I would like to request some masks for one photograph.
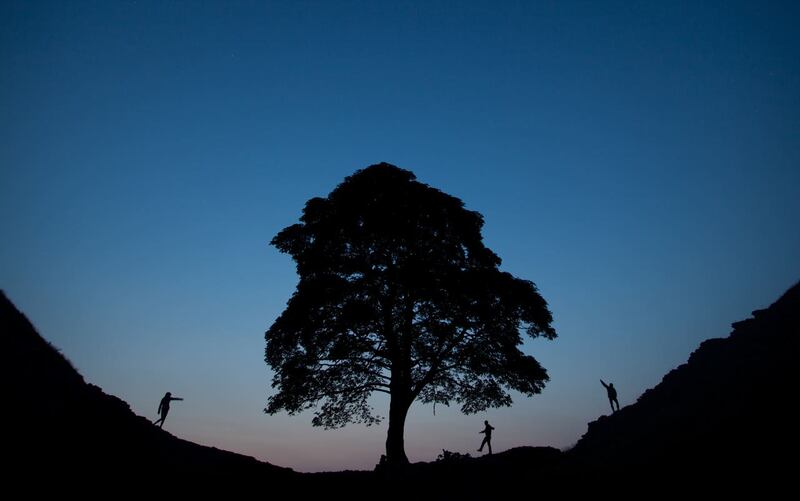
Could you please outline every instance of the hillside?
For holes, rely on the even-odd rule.
[[[800,331],[800,284],[796,284],[767,309],[752,311],[752,317],[732,324],[733,330],[727,338],[707,339],[693,352],[686,363],[669,372],[658,385],[647,391],[633,404],[610,416],[605,416],[589,424],[587,432],[570,453],[571,458],[601,475],[634,474],[650,478],[719,480],[786,479],[790,473],[786,454],[797,450],[796,416],[792,409],[797,390],[798,335]]]
[[[120,482],[147,484],[143,479],[191,479],[192,490],[225,486],[266,485],[270,490],[288,488],[301,497],[337,494],[356,499],[366,498],[473,499],[527,491],[560,493],[593,490],[614,484],[630,493],[634,486],[657,486],[661,489],[703,488],[718,491],[757,486],[772,490],[787,485],[793,477],[793,462],[785,458],[798,449],[792,398],[796,393],[797,336],[800,325],[800,284],[795,285],[768,309],[754,311],[751,318],[735,323],[729,337],[704,341],[685,363],[668,373],[658,385],[644,393],[636,403],[594,421],[574,448],[566,453],[547,447],[519,447],[490,456],[414,464],[402,469],[301,474],[247,457],[181,440],[134,414],[123,401],[84,381],[71,364],[36,332],[31,323],[0,293],[0,330],[3,349],[2,379],[9,410],[4,413],[7,435],[3,452],[10,459],[4,471],[13,475],[45,474],[49,479],[62,473],[82,480],[115,479]]]
[[[38,334],[26,317],[16,309],[4,294],[0,292],[0,343],[3,347],[2,374],[5,402],[10,403],[3,419],[8,431],[3,450],[6,457],[11,459],[5,467],[6,473],[28,475],[36,471],[51,476],[62,474],[68,476],[76,475],[95,478],[155,479],[161,477],[185,478],[190,475],[202,484],[224,478],[258,478],[265,481],[283,481],[295,478],[298,473],[258,461],[253,458],[181,440],[151,424],[146,418],[135,415],[124,401],[103,392],[99,387],[86,383],[83,378],[61,354]]]

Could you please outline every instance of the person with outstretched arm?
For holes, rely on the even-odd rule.
[[[485,434],[485,436],[478,451],[478,452],[482,452],[484,445],[488,445],[488,452],[491,456],[492,452],[491,439],[493,427],[485,420],[485,427],[483,431],[479,432],[479,434]]]
[[[613,383],[607,384],[601,379],[600,381],[607,391],[608,398],[612,409],[612,413],[619,410],[619,404],[617,398],[617,392],[614,387]],[[616,403],[616,410],[615,406]]]
[[[171,401],[182,401],[183,398],[176,397],[172,397],[171,393],[167,392],[161,400],[157,412],[161,415],[160,419],[156,420],[153,424],[159,424],[162,429],[163,425],[169,411]]]

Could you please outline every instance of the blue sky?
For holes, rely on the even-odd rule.
[[[264,333],[292,293],[297,280],[291,260],[267,245],[275,232],[297,221],[306,199],[325,195],[353,171],[383,160],[413,171],[419,180],[458,197],[485,216],[484,240],[504,261],[502,268],[536,283],[552,308],[559,339],[528,341],[523,348],[548,368],[552,380],[542,395],[473,417],[456,410],[415,405],[405,432],[411,460],[432,460],[443,448],[464,453],[477,448],[484,418],[493,423],[495,450],[521,445],[570,446],[608,406],[599,378],[616,383],[624,406],[686,358],[702,339],[727,335],[730,323],[769,303],[800,278],[800,36],[795,26],[800,7],[787,2],[4,2],[0,9],[0,286],[90,381],[129,402],[135,412],[152,418],[165,391],[187,398],[173,406],[165,427],[178,436],[306,471],[372,467],[382,451],[386,426],[327,431],[310,427],[311,416],[263,415],[271,374],[263,360]],[[378,412],[386,415],[387,402],[376,397]]]

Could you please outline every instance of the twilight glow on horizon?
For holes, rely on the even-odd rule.
[[[180,437],[303,471],[371,469],[384,451],[386,424],[327,430],[311,427],[311,415],[264,415],[272,375],[264,360],[264,332],[283,310],[298,281],[293,261],[267,244],[278,231],[298,221],[306,200],[330,193],[345,177],[374,163],[387,162],[414,172],[418,180],[458,198],[485,217],[484,241],[503,261],[501,269],[535,283],[551,309],[558,338],[527,340],[523,348],[548,370],[550,380],[542,394],[530,399],[514,394],[514,406],[465,416],[454,407],[414,404],[405,427],[406,452],[412,461],[433,461],[442,449],[477,455],[484,419],[492,423],[494,452],[522,445],[569,447],[586,431],[586,423],[610,411],[600,379],[615,383],[623,407],[685,360],[703,339],[727,336],[731,324],[770,304],[800,278],[800,38],[796,25],[800,8],[795,2],[468,2],[297,1],[291,2],[5,1],[0,6],[0,287],[88,381],[125,400],[136,413],[154,420],[160,398],[168,391],[184,400],[173,403],[163,429]],[[388,398],[373,397],[377,414],[388,415]]]

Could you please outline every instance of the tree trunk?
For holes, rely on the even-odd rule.
[[[404,427],[406,418],[410,405],[408,398],[404,398],[400,396],[392,394],[391,396],[389,416],[389,425],[386,443],[386,454],[387,462],[391,465],[403,465],[409,462],[404,449]]]
[[[408,464],[408,459],[405,453],[404,444],[404,429],[406,417],[413,398],[411,398],[410,361],[410,337],[407,332],[399,332],[394,328],[393,313],[395,299],[390,283],[390,291],[383,305],[384,323],[384,336],[389,345],[389,355],[391,362],[389,425],[386,444],[386,459],[388,464],[394,466]]]

